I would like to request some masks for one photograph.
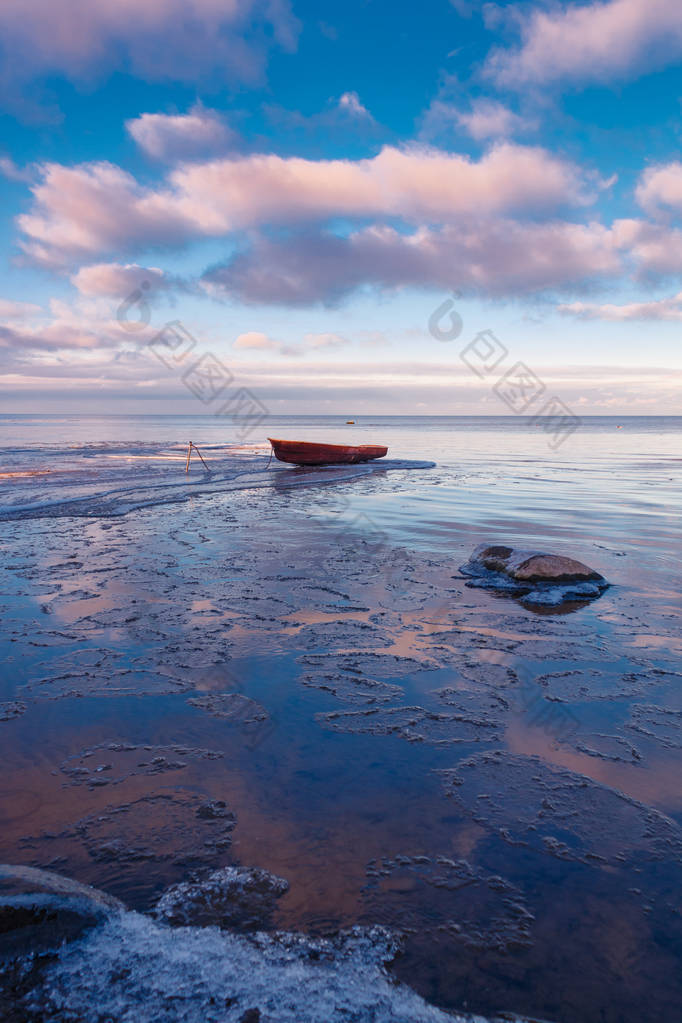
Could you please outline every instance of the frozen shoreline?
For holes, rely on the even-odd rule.
[[[24,912],[19,932],[30,947],[17,960],[0,950],[0,1009],[9,1023],[15,1013],[28,1023],[59,1023],[64,1020],[93,1023],[107,1017],[120,1023],[242,1023],[246,1020],[262,1023],[377,1023],[496,1023],[481,1016],[447,1012],[430,1005],[404,984],[396,983],[385,970],[398,953],[401,942],[384,928],[353,928],[326,939],[284,932],[240,934],[210,926],[172,927],[113,904],[105,895],[46,872],[40,872],[35,895],[3,896],[0,889],[0,919]],[[85,933],[74,937],[53,922],[47,941],[43,918],[82,920]],[[35,919],[39,937],[33,952],[26,936]],[[506,1023],[524,1023],[523,1018],[514,1014],[504,1016]],[[0,869],[11,877],[12,867]]]
[[[39,459],[40,467],[32,467],[28,455],[15,468],[4,466],[0,471],[0,521],[66,517],[104,518],[121,516],[140,509],[185,502],[190,498],[232,493],[236,491],[269,488],[275,489],[335,484],[391,471],[424,470],[435,468],[435,462],[389,459],[347,466],[295,467],[272,461],[267,455],[238,451],[226,455],[224,448],[204,448],[210,471],[206,471],[195,454],[188,475],[183,468],[187,450],[146,444],[141,451],[137,446],[111,450],[109,446],[55,452],[51,457],[52,468],[45,468],[45,453],[30,452],[30,457]],[[83,469],[78,462],[84,458],[93,463]]]

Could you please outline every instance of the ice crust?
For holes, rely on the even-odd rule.
[[[213,928],[169,927],[134,912],[124,912],[64,948],[26,999],[26,1020],[44,1023],[61,1023],[65,1020],[95,1023],[110,1019],[120,1023],[242,1023],[246,1013],[263,1023],[486,1023],[481,1017],[447,1013],[427,1003],[414,991],[393,981],[383,967],[397,952],[396,940],[384,928],[354,929],[333,939],[312,939],[291,933],[259,934],[249,938]],[[507,1023],[520,1018],[506,1015]]]
[[[455,860],[445,855],[435,856],[399,854],[390,859],[371,861],[367,868],[368,885],[364,893],[364,900],[375,922],[437,942],[439,935],[447,934],[451,939],[482,949],[504,953],[533,945],[532,925],[535,919],[525,903],[522,891],[504,878],[471,866],[466,860]],[[438,891],[439,898],[435,908],[431,900],[433,891]],[[424,903],[432,908],[424,914]]]
[[[185,447],[174,445],[128,445],[99,444],[64,450],[41,449],[42,461],[51,466],[49,473],[20,475],[16,470],[10,485],[0,496],[0,521],[71,516],[93,518],[122,516],[134,510],[187,501],[194,497],[265,488],[277,489],[348,480],[390,470],[434,468],[434,462],[385,459],[376,462],[342,466],[297,467],[275,462],[268,464],[268,455],[259,453],[225,452],[224,448],[203,448],[210,471],[193,464],[188,475],[184,470]],[[23,468],[22,452],[15,452],[16,469]],[[35,452],[25,452],[24,459],[37,456]]]
[[[506,841],[543,850],[559,858],[586,863],[621,864],[634,857],[638,863],[665,859],[682,862],[682,830],[675,820],[620,792],[567,769],[547,766],[539,758],[514,755],[501,750],[475,754],[459,762],[457,767],[440,771],[447,795],[456,800],[477,822],[495,830]]]
[[[234,867],[167,889],[155,910],[166,921],[133,912],[111,896],[58,874],[14,865],[0,865],[0,904],[14,909],[22,900],[33,909],[32,929],[23,928],[24,942],[0,962],[0,1019],[9,1007],[11,1020],[35,1023],[246,1023],[488,1023],[483,1017],[440,1010],[391,977],[385,968],[401,950],[401,937],[386,926],[355,927],[324,938],[283,931],[241,933],[212,926],[196,926],[209,908],[224,910],[232,894],[250,910],[265,910],[288,889],[287,881],[256,868]],[[441,857],[429,882],[453,891],[479,880],[494,891],[503,904],[515,900],[514,888],[498,877],[478,878],[467,865]],[[55,924],[47,932],[35,912],[43,900]],[[373,872],[379,879],[399,867],[398,862],[385,862]],[[397,858],[423,872],[427,858]],[[506,1013],[504,1023],[525,1023],[521,1017]],[[80,929],[68,926],[74,917]]]

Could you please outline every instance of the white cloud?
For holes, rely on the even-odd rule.
[[[349,91],[342,94],[338,101],[338,108],[354,117],[367,118],[371,119],[372,116],[367,109],[361,102],[357,92],[353,91]]]

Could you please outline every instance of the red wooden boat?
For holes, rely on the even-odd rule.
[[[284,462],[299,465],[350,464],[367,461],[383,457],[387,454],[388,448],[383,446],[365,445],[356,446],[328,444],[268,438],[276,458]]]

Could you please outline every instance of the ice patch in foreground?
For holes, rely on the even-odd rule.
[[[24,1002],[28,1018],[47,1023],[73,1019],[87,1023],[110,1019],[124,1023],[240,1023],[245,1019],[268,1023],[472,1023],[486,1023],[481,1017],[454,1015],[429,1005],[418,994],[392,980],[382,965],[394,957],[397,947],[389,932],[382,928],[354,929],[330,940],[283,933],[248,938],[210,928],[169,928],[137,913],[123,912],[63,949]],[[508,1023],[517,1017],[505,1016]]]

